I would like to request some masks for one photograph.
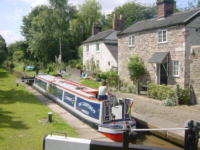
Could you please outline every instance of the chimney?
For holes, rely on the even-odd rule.
[[[119,31],[123,30],[124,26],[124,22],[123,15],[120,15],[120,19],[117,19],[117,17],[115,13],[113,17],[112,26],[113,30],[115,30]]]
[[[175,7],[174,3],[175,4],[174,0],[157,0],[157,4],[158,18],[168,17],[169,16],[173,14],[174,12],[174,5]]]
[[[99,32],[101,32],[101,27],[97,24],[93,24],[92,33],[92,35],[95,35]]]

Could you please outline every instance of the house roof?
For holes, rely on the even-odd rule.
[[[147,61],[150,63],[154,63],[159,64],[163,63],[163,62],[167,56],[168,56],[169,52],[155,52],[152,57]]]
[[[91,36],[92,37],[90,37],[85,41],[82,43],[88,43],[98,41],[103,41],[101,40],[107,41],[112,43],[112,42],[116,43],[117,39],[118,41],[117,34],[119,31],[113,30],[112,29],[110,30],[103,31]]]
[[[185,24],[193,18],[198,14],[200,13],[200,9],[193,9],[195,10],[180,13],[176,13],[169,16],[165,18],[155,18],[142,21],[136,23],[127,28],[118,34],[118,36],[127,34],[139,32],[149,30],[171,26],[182,24]]]

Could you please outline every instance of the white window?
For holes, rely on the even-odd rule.
[[[175,77],[179,77],[180,73],[180,66],[179,61],[173,61],[173,76]]]
[[[97,43],[96,46],[96,51],[99,51],[99,43]]]
[[[161,30],[159,31],[158,32],[158,43],[166,43],[167,41],[167,31],[165,30]]]
[[[89,50],[89,45],[86,45],[86,52],[90,51]]]
[[[135,37],[136,36],[132,35],[130,36],[129,37],[128,46],[131,47],[135,45]]]
[[[96,60],[96,67],[99,68],[99,60]]]

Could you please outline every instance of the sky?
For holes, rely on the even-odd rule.
[[[45,4],[48,5],[48,0],[0,0],[0,33],[6,41],[7,45],[15,42],[24,39],[20,32],[21,32],[22,18],[28,14],[33,8],[39,5]],[[101,4],[102,8],[102,13],[107,14],[113,11],[115,7],[123,5],[124,3],[134,1],[132,0],[96,0]],[[177,4],[177,7],[182,8],[187,6],[188,2],[188,1],[192,1],[194,0],[176,0]],[[150,5],[155,4],[156,0],[134,0],[140,3],[146,5]],[[68,0],[69,3],[76,6],[80,5],[85,1],[83,0]]]

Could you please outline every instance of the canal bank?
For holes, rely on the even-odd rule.
[[[190,106],[183,105],[181,106],[162,106],[160,101],[151,99],[144,96],[140,96],[132,94],[130,94],[114,93],[119,97],[126,97],[133,98],[134,100],[134,105],[132,109],[132,116],[136,119],[139,124],[147,128],[154,128],[158,129],[163,128],[184,128],[187,121],[190,120],[194,120],[200,122],[200,105]],[[177,130],[179,131],[157,131],[151,132],[154,134],[160,137],[168,140],[179,145],[184,145],[184,134],[185,132],[181,130]],[[199,145],[199,150],[200,148],[200,143]]]
[[[20,82],[19,78],[16,82],[20,83],[19,84],[23,84],[29,92],[30,92],[40,101],[44,104],[48,106],[53,112],[57,114],[72,127],[76,128],[77,133],[79,133],[79,137],[82,138],[95,140],[102,141],[112,141],[110,140],[101,134],[97,132],[97,131],[81,121],[72,115],[64,109],[55,103],[51,100],[50,100],[34,89],[30,86],[26,84]],[[136,143],[140,145],[153,146],[165,148],[170,148],[178,150],[181,150],[182,148],[170,143],[166,141],[151,135],[146,135],[148,136],[144,136],[136,142]]]

